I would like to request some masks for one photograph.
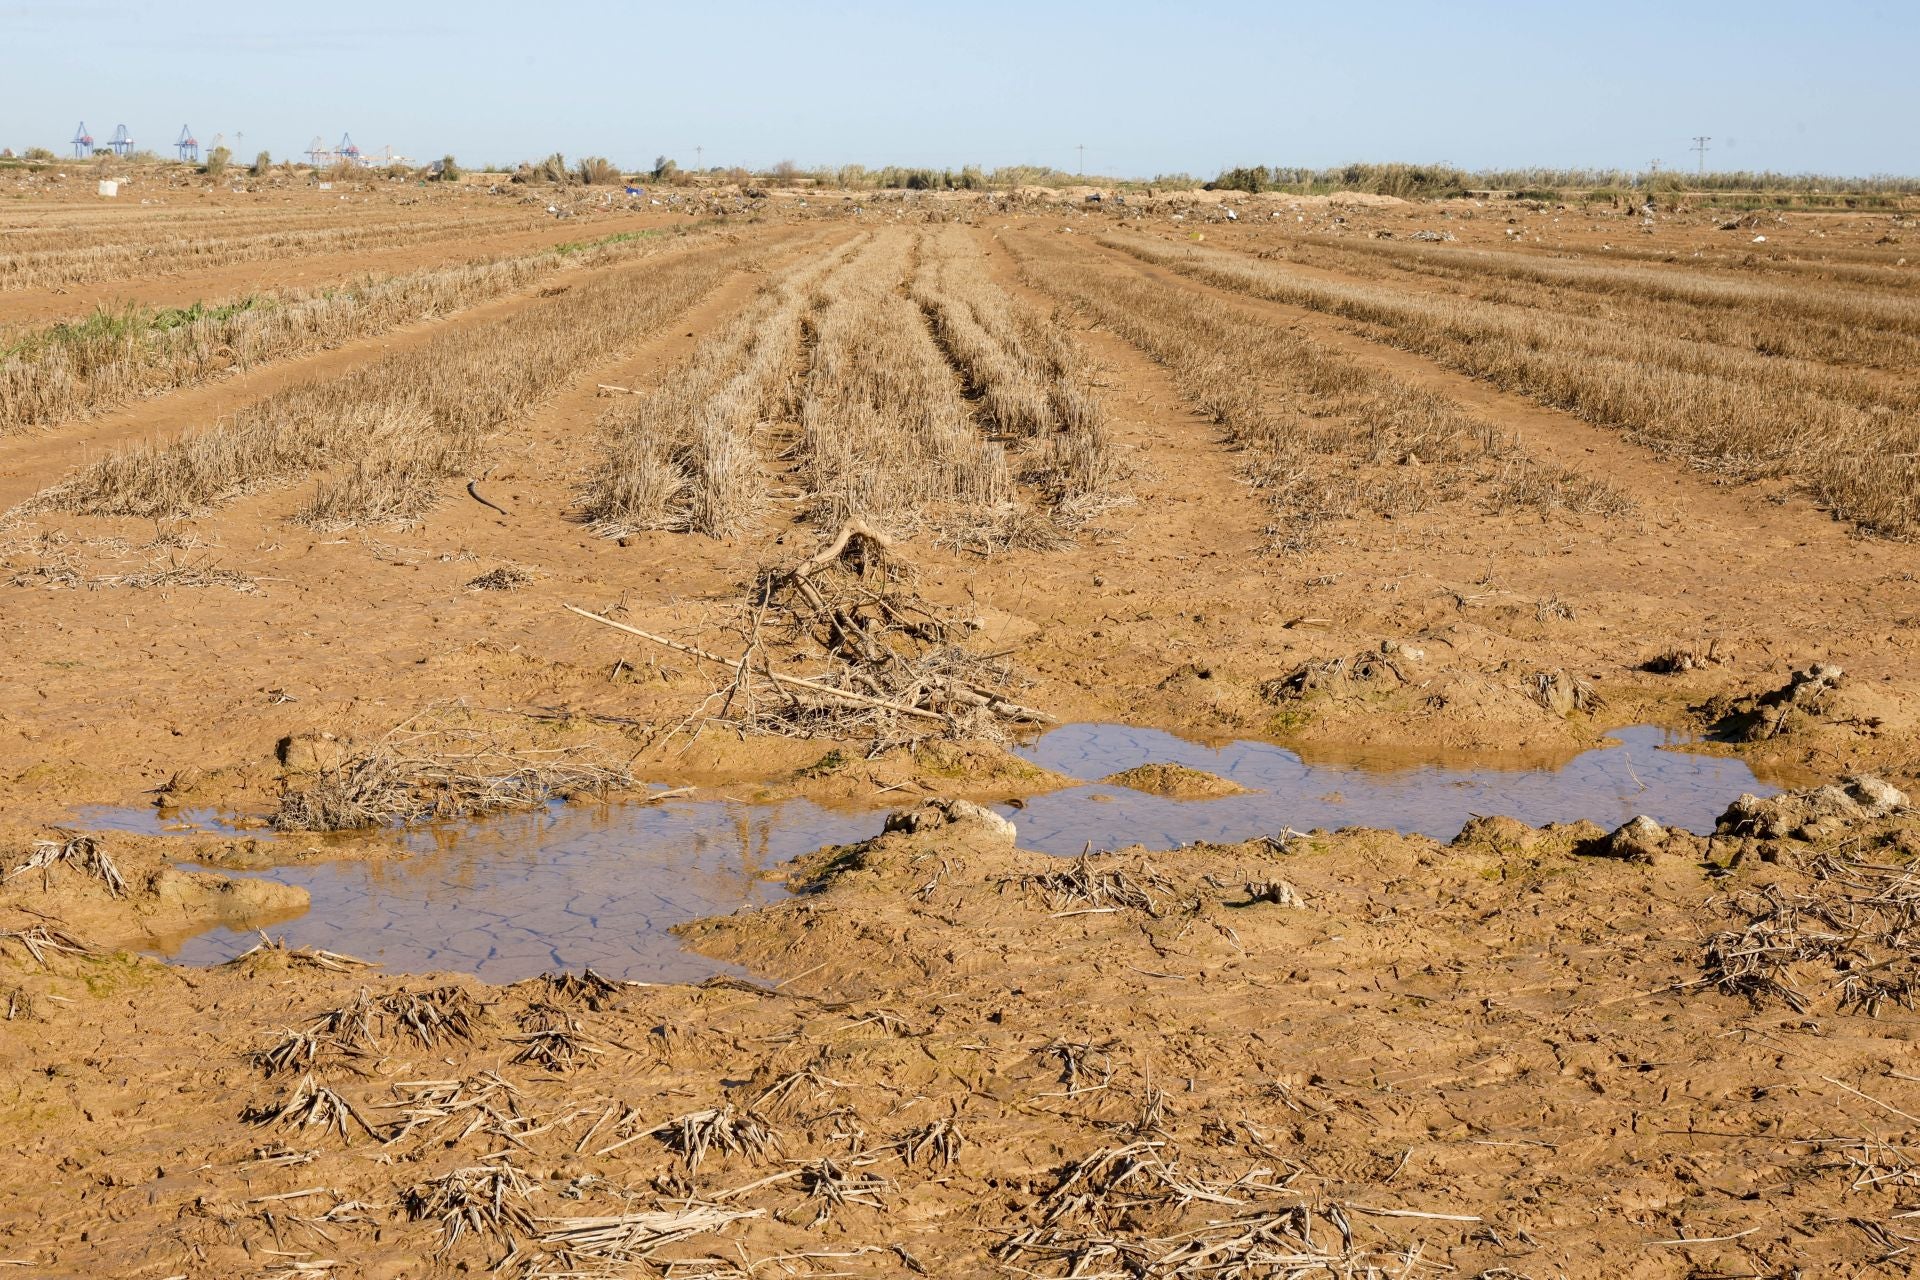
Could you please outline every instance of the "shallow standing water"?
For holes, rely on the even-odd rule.
[[[767,804],[674,800],[652,805],[553,806],[543,811],[419,831],[407,838],[415,856],[390,863],[319,863],[263,873],[309,891],[312,905],[302,916],[270,926],[293,945],[315,946],[375,960],[395,971],[461,970],[500,982],[589,965],[607,976],[656,981],[692,980],[736,969],[682,949],[670,926],[785,896],[765,875],[781,863],[827,844],[854,842],[879,832],[885,810],[828,809],[801,799]],[[1660,749],[1684,741],[1656,728],[1615,730],[1618,745],[1584,753],[1555,769],[1507,769],[1305,764],[1294,752],[1256,741],[1211,748],[1156,730],[1082,723],[1057,728],[1020,752],[1026,759],[1073,777],[1098,778],[1146,763],[1176,763],[1229,777],[1251,793],[1205,800],[1175,800],[1096,782],[995,807],[1016,821],[1021,846],[1062,855],[1137,843],[1162,848],[1200,841],[1235,841],[1292,829],[1361,825],[1449,839],[1474,815],[1507,814],[1532,824],[1588,818],[1610,828],[1639,813],[1702,833],[1741,791],[1772,794],[1740,761]],[[252,946],[256,935],[220,927],[181,942],[168,953],[188,963],[216,963]],[[150,831],[167,829],[150,811],[122,811],[119,826]],[[86,816],[95,828],[117,825],[109,814]]]

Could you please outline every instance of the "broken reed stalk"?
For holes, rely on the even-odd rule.
[[[102,880],[110,897],[119,898],[126,894],[126,884],[116,865],[106,853],[97,837],[62,830],[57,839],[40,839],[33,842],[28,858],[5,875],[6,880],[37,870],[42,874],[43,889],[50,888],[51,870],[62,864],[73,867],[82,874]]]

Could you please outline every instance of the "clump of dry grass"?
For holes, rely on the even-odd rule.
[[[690,1112],[663,1123],[648,1132],[660,1136],[667,1147],[681,1157],[689,1174],[697,1170],[710,1150],[725,1155],[739,1155],[751,1160],[762,1159],[778,1148],[778,1140],[772,1128],[753,1112],[737,1109],[729,1102],[717,1107]]]
[[[835,1212],[855,1207],[883,1210],[887,1207],[881,1196],[892,1189],[892,1183],[879,1175],[863,1173],[828,1157],[802,1166],[799,1171],[800,1184],[808,1201],[801,1211],[810,1208],[813,1216],[805,1224],[810,1230],[830,1222]],[[793,1216],[797,1223],[799,1214]]]
[[[485,1007],[464,989],[456,986],[441,986],[419,991],[395,991],[378,998],[373,1005],[395,1028],[429,1049],[439,1049],[455,1043],[472,1043]]]
[[[464,1235],[492,1235],[511,1247],[515,1237],[532,1238],[538,1230],[530,1208],[530,1196],[539,1187],[504,1157],[483,1165],[461,1168],[410,1187],[401,1195],[401,1204],[410,1220],[438,1220],[441,1238],[438,1253],[448,1253]]]
[[[627,767],[598,761],[582,748],[522,749],[501,744],[484,726],[460,722],[449,708],[424,713],[389,732],[382,740],[284,795],[273,821],[279,830],[333,831],[388,824],[445,820],[507,809],[534,807],[584,794],[600,794],[634,785]]]
[[[506,1038],[520,1047],[509,1060],[516,1064],[533,1064],[552,1072],[561,1073],[591,1064],[594,1059],[606,1052],[606,1048],[587,1035],[579,1021],[565,1010],[551,1004],[535,1003],[521,1015],[521,1033]]]
[[[83,876],[100,880],[110,896],[117,898],[126,895],[126,886],[123,876],[96,836],[62,831],[57,838],[34,840],[26,859],[5,874],[6,880],[35,871],[40,871],[44,888],[50,888],[51,872],[58,866],[70,867]]]
[[[241,1118],[253,1124],[286,1128],[318,1128],[324,1133],[332,1133],[349,1142],[354,1127],[377,1140],[382,1136],[346,1098],[315,1080],[311,1073],[305,1073],[286,1093],[272,1102],[247,1109]]]

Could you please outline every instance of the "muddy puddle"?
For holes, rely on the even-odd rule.
[[[1114,724],[1075,724],[1053,730],[1020,754],[1035,763],[1072,777],[1102,778],[1150,763],[1178,764],[1228,778],[1249,793],[1204,800],[1171,799],[1111,785],[1078,787],[1031,798],[1015,818],[1023,846],[1063,854],[1136,842],[1151,847],[1241,840],[1290,828],[1365,826],[1451,839],[1473,816],[1506,815],[1534,825],[1588,819],[1611,828],[1641,813],[1703,835],[1739,793],[1774,794],[1741,761],[1674,750],[1695,740],[1650,725],[1613,730],[1616,745],[1585,752],[1554,768],[1511,769],[1386,766],[1376,761],[1310,765],[1288,749],[1246,740],[1213,749],[1161,731]]]
[[[308,890],[311,909],[271,928],[290,942],[359,956],[400,972],[459,970],[504,983],[551,970],[591,967],[609,976],[654,981],[694,980],[733,969],[684,950],[669,931],[674,924],[775,900],[786,892],[766,874],[800,853],[877,834],[884,810],[829,809],[801,799],[771,803],[677,800],[651,805],[556,806],[540,812],[424,830],[407,837],[415,856],[388,862],[323,862],[262,873]],[[1616,745],[1586,752],[1553,769],[1382,767],[1376,762],[1309,765],[1284,748],[1252,741],[1211,748],[1160,731],[1086,723],[1054,729],[1019,754],[1072,778],[1096,779],[1149,763],[1182,765],[1228,778],[1248,790],[1243,794],[1181,801],[1096,781],[996,807],[1016,822],[1021,846],[1062,855],[1138,843],[1153,847],[1246,839],[1283,830],[1363,825],[1450,839],[1474,815],[1506,814],[1533,824],[1587,818],[1609,828],[1639,813],[1698,832],[1710,831],[1718,814],[1741,792],[1773,793],[1739,761],[1667,749],[1685,741],[1646,726],[1615,731]],[[166,952],[180,962],[203,964],[227,959],[258,941],[253,933],[221,927],[181,941]],[[153,833],[193,828],[186,814],[94,813],[94,824]],[[226,825],[206,814],[204,830]]]

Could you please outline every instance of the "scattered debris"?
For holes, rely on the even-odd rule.
[[[1094,856],[1090,850],[1066,863],[1062,869],[1023,875],[1014,882],[1023,890],[1039,893],[1049,911],[1064,914],[1076,908],[1138,911],[1154,919],[1162,916],[1161,901],[1174,892],[1174,884],[1143,859],[1136,859],[1130,867],[1120,864],[1112,854]]]

